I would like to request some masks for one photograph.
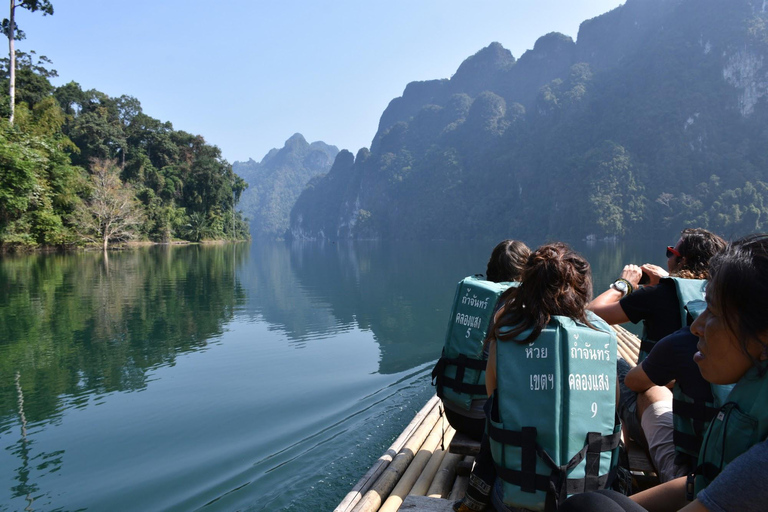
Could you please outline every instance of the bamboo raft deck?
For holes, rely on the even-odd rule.
[[[393,512],[397,511],[452,512],[452,504],[463,497],[468,485],[470,472],[480,444],[456,433],[444,416],[439,398],[435,395],[425,405],[388,449],[359,481],[336,508],[333,512]],[[618,355],[624,358],[631,366],[635,366],[639,352],[640,340],[620,326],[612,326],[617,334]],[[655,471],[645,452],[629,440],[625,441],[632,473],[651,474]]]

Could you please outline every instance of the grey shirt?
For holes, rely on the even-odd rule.
[[[697,495],[697,499],[712,512],[756,512],[765,511],[768,500],[768,489],[765,485],[768,481],[768,439],[755,445],[734,460],[703,490]]]

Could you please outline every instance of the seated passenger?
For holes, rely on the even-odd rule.
[[[749,236],[728,245],[725,251],[713,257],[710,268],[711,280],[707,285],[706,308],[691,325],[691,332],[699,338],[694,359],[704,379],[713,384],[722,385],[736,384],[708,428],[698,458],[695,476],[681,477],[634,495],[630,499],[607,490],[571,497],[560,510],[564,512],[623,510],[627,511],[648,510],[655,512],[678,511],[765,511],[768,492],[765,483],[768,479],[768,346],[768,302],[768,234]]]
[[[725,246],[725,242],[721,237],[703,229],[688,228],[683,230],[675,247],[667,247],[667,272],[655,265],[646,264],[641,267],[629,264],[624,267],[620,277],[612,284],[610,289],[598,296],[590,303],[589,308],[611,325],[629,322],[644,322],[641,351],[638,363],[643,360],[655,342],[687,325],[684,307],[691,300],[702,300],[708,266],[710,258]],[[638,287],[644,273],[649,279],[648,286]]]
[[[593,300],[589,308],[610,324],[644,321],[641,349],[638,362],[642,362],[657,341],[688,324],[685,306],[689,301],[703,299],[710,258],[725,246],[725,240],[707,230],[690,228],[682,230],[681,237],[675,247],[667,247],[667,267],[672,278],[666,278],[667,272],[655,265],[646,264],[641,267],[634,265],[625,266],[619,279],[612,284],[611,288]],[[626,386],[625,377],[630,366],[622,360],[618,361],[620,393],[619,408],[620,417],[631,438],[649,450],[662,480],[676,477],[684,468],[674,464],[672,392],[668,388],[655,386],[646,388],[640,396]],[[649,279],[649,285],[637,288],[644,273]]]
[[[490,499],[496,510],[541,510],[562,503],[569,494],[609,487],[616,462],[619,438],[615,412],[616,336],[608,325],[587,309],[592,290],[590,265],[565,244],[555,243],[539,247],[530,257],[524,269],[520,286],[510,291],[496,316],[490,342],[486,386],[491,397],[488,430],[491,452],[497,475]]]
[[[513,240],[504,240],[495,247],[487,264],[486,281],[473,276],[467,277],[458,284],[450,324],[442,354],[432,373],[438,395],[442,400],[447,420],[453,428],[479,442],[485,430],[485,415],[483,407],[488,398],[485,392],[485,371],[487,352],[484,343],[489,325],[497,306],[497,300],[506,289],[519,279],[520,272],[531,251],[523,242]]]
[[[653,460],[662,482],[689,474],[695,467],[704,434],[712,418],[732,386],[715,386],[704,380],[693,358],[698,340],[687,326],[657,342],[646,359],[626,374],[625,383],[628,388],[638,393],[637,409]],[[654,390],[654,386],[666,386],[674,382],[673,399],[670,418],[667,388],[661,388],[663,395]]]

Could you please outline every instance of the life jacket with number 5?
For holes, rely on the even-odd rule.
[[[688,302],[696,300],[703,300],[707,281],[699,279],[687,279],[675,277],[665,277],[661,280],[672,280],[674,284],[678,300],[681,323],[681,327],[688,326],[687,317],[688,313],[685,307]],[[647,335],[646,329],[644,325],[641,341],[640,349],[637,363],[640,364],[646,357],[658,340],[652,340]]]
[[[555,316],[532,343],[520,343],[510,340],[496,342],[496,368],[497,388],[493,396],[488,432],[492,455],[503,489],[503,501],[509,507],[534,511],[555,510],[571,494],[606,488],[611,485],[616,471],[621,426],[615,412],[617,339],[614,331],[596,315],[588,311],[588,319],[593,328],[567,317]],[[531,331],[520,334],[517,339],[525,339]]]
[[[469,411],[473,400],[487,398],[485,383],[486,358],[483,354],[483,344],[494,313],[498,298],[511,286],[517,286],[517,283],[499,283],[483,280],[481,276],[469,276],[458,283],[441,356],[433,370],[432,377],[438,396],[445,401],[449,401],[463,410]]]

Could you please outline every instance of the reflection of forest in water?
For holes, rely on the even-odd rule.
[[[244,245],[156,247],[104,254],[36,255],[0,259],[0,377],[0,434],[5,453],[15,459],[15,466],[6,466],[13,498],[39,496],[33,508],[44,509],[47,494],[38,488],[39,477],[62,470],[67,455],[58,443],[44,444],[36,434],[50,424],[61,425],[65,410],[88,407],[109,401],[109,392],[145,390],[155,368],[174,364],[181,354],[200,350],[222,334],[228,321],[245,320],[235,328],[247,334],[253,321],[263,322],[286,338],[290,348],[302,349],[356,328],[371,333],[380,353],[378,372],[385,375],[403,372],[437,359],[442,345],[456,283],[467,274],[483,272],[493,243],[455,243],[443,242],[269,243],[256,241],[249,247]],[[638,254],[663,254],[663,244],[630,248],[622,244],[576,245],[593,264],[597,292],[611,281],[625,263],[647,261]],[[368,344],[369,336],[351,338]]]
[[[33,255],[0,259],[0,347],[0,434],[7,428],[5,418],[18,416],[16,372],[23,392],[35,399],[27,401],[26,417],[31,423],[59,416],[63,400],[86,404],[92,395],[145,388],[148,368],[173,363],[177,354],[200,349],[234,317],[235,309],[252,318],[261,317],[274,329],[281,330],[296,348],[353,328],[371,331],[381,350],[380,372],[387,374],[407,370],[438,357],[456,283],[464,275],[483,272],[492,243],[407,242],[307,243],[270,243],[257,241],[250,245],[155,247],[103,254]],[[597,291],[602,290],[628,261],[642,262],[642,254],[654,253],[646,242],[641,245],[609,244],[586,245],[574,244],[592,263]]]
[[[244,245],[155,247],[109,253],[82,253],[66,255],[33,255],[0,260],[0,289],[4,290],[0,302],[0,419],[18,414],[15,374],[19,373],[20,386],[26,396],[26,420],[32,422],[55,418],[61,414],[63,399],[86,403],[91,395],[111,392],[140,390],[146,386],[148,368],[173,363],[177,354],[204,347],[210,338],[221,333],[223,324],[233,317],[235,307],[243,303],[244,295],[235,278],[235,269],[247,257],[248,247]],[[0,421],[0,432],[4,430],[5,421]]]

